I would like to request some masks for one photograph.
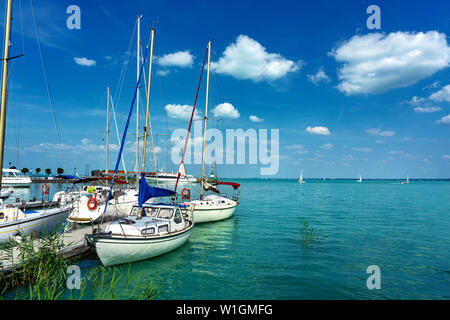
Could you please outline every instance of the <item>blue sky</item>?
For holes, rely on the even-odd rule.
[[[137,12],[142,13],[141,34],[143,44],[147,42],[152,21],[156,21],[155,57],[151,97],[151,113],[154,132],[164,134],[178,128],[187,128],[188,123],[183,117],[183,106],[192,106],[207,41],[213,39],[210,111],[221,105],[215,112],[223,120],[211,122],[208,126],[221,129],[279,129],[279,172],[273,177],[296,178],[302,168],[306,177],[339,177],[394,178],[450,178],[450,49],[447,39],[450,29],[450,4],[446,1],[344,1],[317,1],[313,3],[294,1],[263,2],[259,1],[129,1],[125,4],[117,1],[34,1],[34,6],[51,94],[63,151],[62,158],[44,82],[29,1],[14,0],[11,55],[26,54],[10,63],[5,168],[11,163],[20,168],[64,168],[67,173],[104,168],[104,135],[106,119],[106,86],[110,85],[119,129],[122,133],[136,80],[135,40],[133,36]],[[260,177],[259,165],[219,165],[219,174],[224,177]],[[158,166],[171,170],[178,166],[168,160],[166,136],[158,136]],[[381,8],[381,30],[368,29],[366,8],[373,3]],[[66,7],[77,4],[81,11],[81,30],[68,30]],[[125,161],[128,169],[133,169],[135,158],[133,150],[134,136],[130,134],[127,139]],[[120,74],[128,55],[129,59],[120,98],[117,94]],[[198,106],[200,113],[204,111],[204,83],[200,92]],[[187,165],[188,172],[199,175],[200,165]],[[112,145],[109,166],[113,168],[117,153]],[[110,144],[118,144],[114,126],[110,134]],[[133,134],[136,126],[134,115],[129,129]],[[2,2],[1,19],[3,28],[5,2]],[[127,53],[130,40],[134,41],[131,52]],[[141,116],[143,120],[145,103],[141,103]],[[154,169],[149,160],[148,170]]]

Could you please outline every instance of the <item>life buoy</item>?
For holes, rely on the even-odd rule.
[[[48,184],[46,183],[42,185],[42,190],[43,194],[48,194],[48,192],[50,188]]]
[[[95,193],[95,197],[91,198],[87,201],[87,207],[91,210],[92,210],[96,209],[97,205],[97,202],[96,195]]]
[[[185,188],[181,191],[182,199],[185,200],[190,200],[190,190],[191,189]]]

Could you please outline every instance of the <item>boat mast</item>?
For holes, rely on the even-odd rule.
[[[106,132],[106,143],[105,147],[106,153],[106,165],[105,167],[106,171],[106,175],[108,172],[108,164],[109,146],[109,108],[110,92],[110,88],[111,87],[107,86],[107,113]]]
[[[201,187],[201,192],[200,196],[201,200],[203,198],[204,188],[204,179],[205,159],[206,139],[207,121],[208,103],[209,85],[210,67],[210,63],[211,43],[211,39],[208,43],[208,52],[207,73],[206,94],[205,112],[204,121],[204,127],[203,144],[202,165]]]
[[[137,87],[136,108],[137,106],[136,111],[137,109],[136,116],[136,158],[135,162],[136,174],[136,181],[138,181],[138,173],[139,151],[139,99],[140,95],[139,90],[140,85],[139,82]],[[139,81],[140,67],[140,21],[142,17],[142,15],[138,15],[137,20],[137,81]]]
[[[150,93],[151,83],[152,71],[153,49],[155,31],[152,27],[151,34],[150,55],[149,68],[148,85],[147,89],[146,104],[146,114],[144,130],[144,139],[143,150],[142,163],[141,172],[144,172],[145,166],[147,138],[148,135],[147,128],[149,124],[150,113],[149,115]],[[151,130],[151,123],[150,125],[150,130],[152,146],[154,165],[156,177],[157,177],[156,158],[154,153],[153,142],[153,138]]]
[[[6,21],[5,32],[4,50],[3,59],[2,84],[1,99],[0,122],[0,187],[1,189],[2,177],[3,160],[4,152],[5,128],[6,122],[7,86],[8,66],[9,54],[10,38],[11,16],[12,0],[8,0],[7,3]]]

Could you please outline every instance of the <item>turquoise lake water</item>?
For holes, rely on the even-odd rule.
[[[360,183],[348,180],[308,181],[302,185],[293,180],[258,180],[244,179],[235,181],[241,183],[241,203],[232,218],[219,222],[196,225],[188,242],[182,247],[166,255],[149,260],[131,264],[131,272],[142,271],[142,278],[156,283],[161,293],[159,299],[403,299],[450,299],[450,181],[422,181],[412,180],[407,186],[391,180],[367,180]],[[366,285],[367,278],[371,275],[365,272],[370,265],[378,265],[381,271],[381,289],[369,290]],[[306,246],[302,244],[302,226],[304,220],[323,238]],[[93,255],[78,262],[84,274],[101,263]],[[31,187],[30,192],[40,192],[40,185]],[[128,273],[128,265],[117,267],[124,273]],[[96,292],[87,292],[86,297],[93,296]]]

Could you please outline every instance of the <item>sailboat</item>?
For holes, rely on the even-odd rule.
[[[128,217],[117,220],[108,224],[104,231],[97,231],[85,236],[88,243],[96,252],[103,265],[108,266],[144,260],[159,256],[174,250],[181,246],[188,240],[194,226],[194,222],[190,211],[186,210],[186,206],[171,204],[159,204],[144,203],[148,200],[155,197],[172,196],[177,193],[170,190],[148,186],[143,173],[140,180],[139,197],[139,203],[132,208],[133,213]]]
[[[51,232],[65,221],[71,210],[71,205],[55,206],[57,207],[50,206],[46,208],[30,210],[23,210],[13,204],[8,204],[0,203],[0,243],[6,242],[9,239],[19,234],[23,234],[27,235],[37,233]],[[7,86],[8,74],[9,52],[10,43],[12,0],[8,0],[7,3],[5,29],[5,36],[3,60],[0,121],[0,168],[2,168],[3,162],[5,139],[6,113],[7,103]],[[0,174],[0,187],[2,184],[3,175]]]
[[[409,177],[407,176],[405,181],[401,181],[400,184],[409,184]]]
[[[359,180],[358,178],[357,182],[362,182],[362,177],[360,173],[359,176]]]
[[[181,193],[182,194],[183,204],[187,206],[193,213],[194,223],[200,223],[216,221],[227,219],[233,215],[239,203],[239,194],[235,194],[230,198],[224,196],[218,195],[221,192],[215,187],[219,185],[228,185],[233,187],[236,192],[240,186],[240,184],[232,182],[220,182],[218,181],[211,184],[207,182],[205,175],[205,161],[206,137],[209,90],[210,67],[211,41],[209,41],[202,68],[202,75],[206,56],[208,57],[207,68],[206,96],[203,141],[202,170],[200,195],[200,199],[192,200],[190,198],[190,191],[188,188],[184,188]],[[197,91],[196,100],[195,100],[188,131],[186,138],[181,164],[184,164],[184,157],[189,136],[190,131],[199,89],[201,81],[201,76]],[[217,193],[204,196],[204,191],[211,191]],[[178,180],[175,186],[175,191],[177,190]]]
[[[177,183],[178,174],[180,175],[178,183],[181,184],[189,184],[196,183],[197,179],[193,176],[187,174],[185,167],[183,162],[179,167],[178,173],[170,172],[172,173],[161,171],[157,172],[145,173],[145,179],[150,182],[167,183]]]
[[[299,178],[297,182],[302,184],[306,182],[303,180],[303,170],[302,170]]]
[[[149,112],[150,80],[149,82],[147,100],[147,106],[146,121],[144,133],[144,143],[141,172],[139,183],[138,203],[132,209],[129,217],[119,219],[108,224],[104,231],[97,229],[93,230],[92,234],[87,234],[85,238],[90,246],[95,249],[103,265],[107,266],[137,261],[147,259],[164,254],[181,246],[188,240],[195,222],[185,206],[173,204],[154,204],[146,203],[149,199],[177,195],[174,191],[160,188],[152,187],[147,184],[144,173]],[[107,199],[110,198],[122,151],[132,111],[145,62],[145,58],[139,75],[135,92],[126,124],[110,190]],[[153,50],[154,29],[152,28],[151,36],[149,78],[151,77],[151,73]]]

